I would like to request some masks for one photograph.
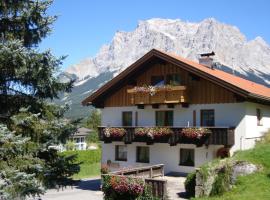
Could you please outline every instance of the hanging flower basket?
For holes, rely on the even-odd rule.
[[[150,139],[151,140],[153,140],[161,142],[167,142],[168,138],[172,135],[173,132],[172,131],[170,128],[162,127],[149,127],[145,128],[136,128],[135,131],[135,138],[137,142],[138,140],[143,142],[147,141],[146,142]]]
[[[198,146],[198,147],[204,145],[206,141],[211,133],[212,132],[208,129],[204,128],[184,128],[180,133],[180,143],[190,144],[194,144]]]
[[[126,133],[126,130],[123,128],[104,128],[103,132],[105,137],[105,141],[106,139],[108,140],[121,141],[123,137]]]

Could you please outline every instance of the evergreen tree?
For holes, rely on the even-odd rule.
[[[75,156],[64,157],[59,155],[54,147],[61,143],[65,142],[68,138],[76,129],[75,124],[63,118],[66,107],[61,107],[48,103],[48,99],[57,98],[60,92],[70,92],[72,87],[72,82],[64,83],[59,82],[57,78],[57,74],[64,57],[57,58],[49,51],[42,52],[37,48],[39,43],[52,31],[51,26],[56,19],[56,16],[49,16],[46,11],[53,2],[49,0],[1,0],[0,3],[0,157],[0,199],[23,199],[27,196],[33,196],[41,194],[46,188],[64,186],[72,183],[71,175],[79,171],[79,167],[75,160]]]

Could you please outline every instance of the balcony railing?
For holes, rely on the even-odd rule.
[[[178,103],[187,103],[188,99],[187,90],[186,86],[164,86],[158,87],[151,86],[147,87],[136,87],[127,90],[127,93],[131,94],[131,103],[135,105],[146,104],[157,104]]]
[[[197,142],[189,140],[185,140],[180,134],[182,129],[187,127],[170,127],[170,128],[172,132],[173,133],[168,136],[158,138],[154,138],[154,139],[146,136],[144,137],[137,137],[135,134],[135,129],[138,128],[144,128],[142,127],[109,127],[112,128],[120,128],[125,130],[125,134],[121,137],[108,137],[105,133],[106,127],[99,127],[99,138],[100,140],[105,142],[106,143],[110,143],[114,141],[121,141],[125,143],[126,144],[130,144],[134,142],[144,142],[149,145],[156,143],[168,143],[172,146],[179,144],[177,143],[194,144]],[[226,147],[230,147],[234,145],[234,128],[232,127],[203,127],[209,130],[210,130],[210,134],[199,144],[196,146],[200,146],[204,144],[207,145],[223,145]]]

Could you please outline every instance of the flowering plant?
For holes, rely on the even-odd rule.
[[[171,89],[172,86],[170,85],[154,86],[151,85],[147,86],[137,86],[133,88],[134,92],[137,92],[150,93],[151,96],[154,96],[155,95],[157,91],[161,91],[169,89]]]
[[[126,134],[126,130],[123,128],[104,128],[104,135],[107,137],[115,137],[113,138],[118,137],[122,137]]]
[[[135,136],[147,136],[153,139],[156,138],[162,137],[165,136],[170,136],[172,134],[172,130],[170,128],[162,127],[149,127],[145,128],[136,128],[135,131]]]
[[[181,131],[180,135],[186,137],[186,138],[195,139],[201,139],[203,137],[207,136],[212,132],[208,129],[204,128],[185,128]]]
[[[101,167],[101,174],[108,174],[109,172],[109,168],[107,164],[102,164]]]
[[[138,178],[134,178],[122,176],[105,176],[107,177],[103,178],[103,185],[102,190],[105,194],[114,196],[115,197],[126,197],[125,199],[130,199],[130,198],[127,197],[133,197],[132,199],[134,199],[142,195],[144,191],[145,184],[143,180]]]

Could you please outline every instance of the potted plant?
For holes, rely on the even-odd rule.
[[[185,128],[180,131],[180,142],[183,143],[192,144],[196,144],[198,146],[202,146],[208,138],[211,133],[211,131],[209,129],[205,128]]]

